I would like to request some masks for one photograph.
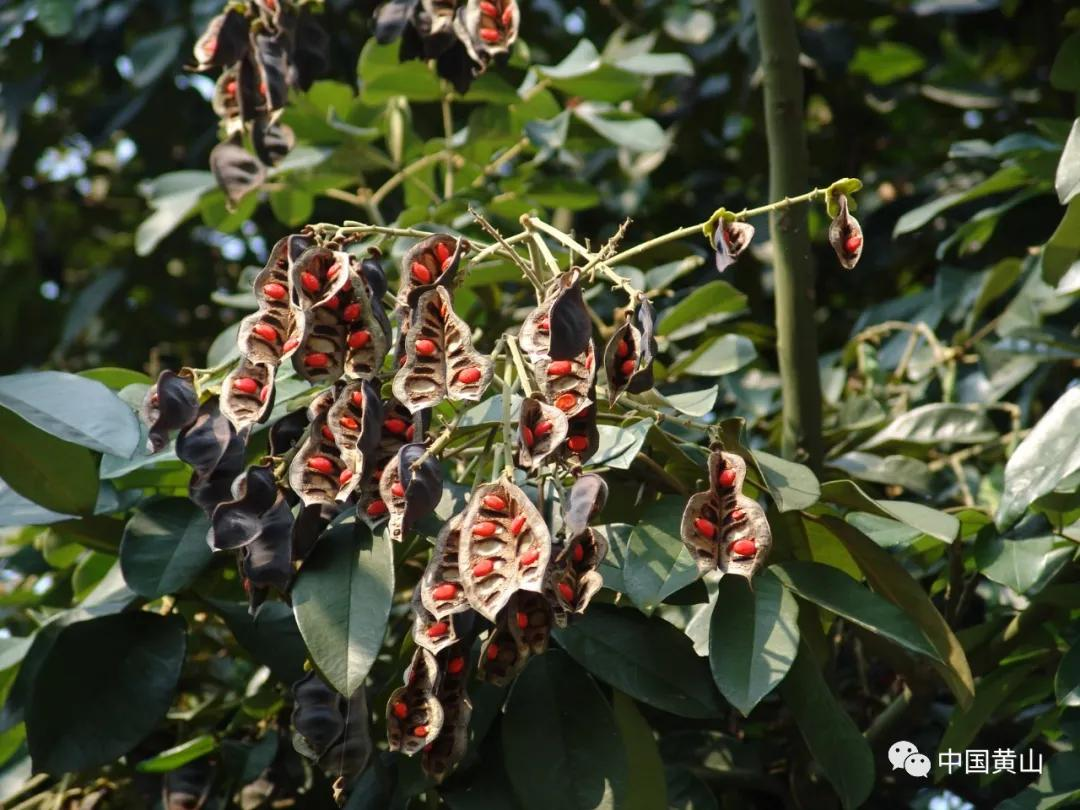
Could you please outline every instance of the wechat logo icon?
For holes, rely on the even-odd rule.
[[[893,767],[893,770],[902,769],[911,776],[919,778],[925,778],[931,769],[931,763],[929,757],[920,753],[913,743],[906,741],[897,741],[889,748],[888,755],[889,760]]]

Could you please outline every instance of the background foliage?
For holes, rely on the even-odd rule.
[[[757,463],[753,479],[769,505],[778,547],[751,594],[693,580],[679,559],[678,517],[702,470],[701,431],[631,419],[605,437],[612,505],[600,517],[613,541],[601,601],[527,669],[510,694],[478,688],[471,757],[436,794],[410,760],[379,756],[354,793],[351,806],[545,807],[551,767],[572,775],[575,793],[550,798],[568,807],[598,806],[598,780],[620,807],[926,806],[946,790],[977,807],[1056,807],[1075,798],[1080,668],[1076,639],[1080,395],[1076,387],[1080,277],[1080,18],[1065,0],[929,0],[859,3],[798,1],[812,184],[860,176],[859,213],[868,246],[857,270],[843,274],[824,239],[824,208],[811,210],[827,460],[818,472],[780,457],[770,240],[762,217],[754,248],[720,279],[701,238],[671,243],[635,259],[627,275],[660,295],[659,412],[715,423]],[[217,133],[204,78],[184,71],[193,41],[218,3],[24,0],[0,8],[0,171],[4,171],[0,371],[51,370],[48,376],[0,378],[0,515],[4,524],[0,654],[0,802],[99,798],[110,807],[144,807],[165,774],[208,755],[217,765],[212,802],[225,808],[269,770],[301,807],[329,807],[329,786],[297,758],[278,729],[306,653],[288,606],[274,602],[252,623],[230,563],[209,555],[203,513],[183,499],[189,473],[178,461],[145,459],[133,409],[160,368],[213,365],[227,356],[268,245],[305,222],[371,221],[469,230],[472,203],[508,233],[530,211],[598,246],[630,215],[629,245],[769,197],[753,3],[535,2],[522,8],[521,41],[508,66],[492,70],[452,103],[452,134],[446,139],[438,79],[369,39],[371,4],[329,1],[321,19],[331,38],[331,73],[291,102],[286,117],[301,142],[265,188],[229,212],[205,165]],[[1044,775],[937,776],[930,785],[888,769],[885,750],[901,737],[925,750],[1033,747],[1047,758]],[[486,349],[532,302],[513,265],[495,263],[471,274],[456,300]],[[371,707],[400,679],[407,598],[427,550],[416,546],[397,555],[389,636],[371,672]],[[588,300],[607,324],[623,300],[600,285]],[[449,147],[455,162],[453,194],[442,170]]]

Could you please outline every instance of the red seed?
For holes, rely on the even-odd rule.
[[[516,615],[516,619],[517,625],[520,629],[524,629],[528,627],[529,623],[529,618],[527,614],[523,612],[519,611]]]
[[[408,441],[412,441],[415,434],[415,425],[410,424],[405,432],[405,436]]]
[[[482,521],[474,525],[472,531],[472,535],[478,537],[489,537],[495,534],[498,529],[498,525],[496,523],[489,521]]]
[[[571,451],[578,453],[582,452],[589,447],[589,441],[587,437],[578,435],[569,437],[567,441],[567,445]]]
[[[260,403],[265,403],[267,400],[270,393],[271,387],[269,386],[264,386],[259,392],[258,396]]]
[[[502,512],[506,510],[507,504],[504,499],[496,495],[487,495],[483,497],[483,503],[485,507],[491,510]]]
[[[522,555],[520,562],[523,567],[526,567],[536,563],[540,555],[538,550],[530,550]]]
[[[447,670],[449,674],[456,675],[463,671],[466,663],[464,657],[457,657],[450,660],[447,665]]]
[[[710,539],[714,537],[716,530],[716,526],[710,521],[704,518],[695,518],[694,523],[695,529],[702,535]]]
[[[299,339],[295,338],[290,338],[283,344],[282,349],[282,354],[287,354],[292,351],[296,349],[299,345]]]
[[[548,376],[563,376],[569,374],[572,369],[572,365],[571,361],[563,360],[558,361],[554,361],[549,364],[547,372]]]
[[[446,635],[449,629],[448,623],[439,621],[432,625],[427,629],[426,634],[432,638],[437,638]]]
[[[480,369],[475,367],[469,367],[459,372],[456,376],[456,380],[464,384],[473,384],[479,381],[482,375]]]
[[[391,493],[396,497],[401,498],[405,496],[405,491],[404,487],[400,481],[392,484],[391,489]]]
[[[234,80],[230,80],[225,86],[224,91],[226,95],[230,96],[234,96],[236,94],[237,86],[237,82]]]
[[[260,82],[258,89],[260,95],[264,97],[267,96],[267,86],[265,82]]]
[[[430,283],[432,279],[432,273],[425,265],[419,262],[413,262],[411,269],[411,275],[414,280],[420,283],[425,284]]]
[[[558,585],[558,589],[564,600],[569,603],[573,603],[575,594],[573,588],[565,582],[560,582]]]
[[[250,394],[255,394],[259,388],[259,384],[255,379],[247,377],[239,377],[234,380],[232,384],[233,389],[241,393]]]
[[[729,515],[729,521],[735,522],[743,520],[746,516],[744,510],[740,509],[734,509]]]
[[[473,567],[472,572],[475,577],[485,577],[494,571],[494,562],[489,559],[480,559]]]
[[[856,235],[852,235],[845,240],[844,245],[845,251],[849,254],[855,254],[862,247],[863,241],[862,237]]]
[[[526,515],[522,514],[514,518],[511,524],[510,529],[512,535],[517,536],[522,532],[526,525]]]
[[[574,546],[571,556],[574,562],[581,562],[584,557],[584,546],[578,544]]]
[[[433,356],[437,351],[437,346],[434,341],[427,339],[420,339],[416,341],[415,348],[416,353],[423,356]]]
[[[376,517],[384,514],[389,510],[385,502],[381,500],[376,500],[369,504],[365,511],[370,517]]]
[[[499,649],[497,644],[491,643],[487,649],[486,653],[486,657],[489,661],[493,661],[497,658],[499,654]]]
[[[312,293],[316,292],[321,288],[321,284],[318,278],[310,272],[305,271],[301,273],[301,284],[304,289]]]
[[[433,590],[432,595],[435,600],[442,601],[453,599],[457,592],[457,586],[452,583],[444,583]]]
[[[551,422],[545,421],[540,421],[534,427],[533,431],[535,438],[539,439],[551,432],[553,426]]]
[[[338,479],[339,485],[344,486],[352,479],[354,474],[351,470],[346,469],[341,472]]]
[[[620,371],[623,376],[626,377],[633,375],[637,367],[637,363],[635,359],[627,359],[620,367]]]
[[[436,244],[435,249],[435,253],[439,263],[441,265],[451,258],[452,258],[452,254],[447,244],[442,242]]]
[[[732,486],[734,484],[736,476],[735,471],[731,469],[726,469],[720,472],[717,479],[719,486],[727,488]]]
[[[335,310],[339,307],[340,303],[340,299],[338,295],[334,295],[327,299],[323,306],[328,309]]]
[[[212,39],[203,45],[203,49],[208,55],[213,56],[217,48],[217,43],[216,39]]]
[[[417,725],[413,730],[413,735],[417,737],[422,738],[426,737],[428,730],[425,725]]]
[[[324,456],[315,456],[308,460],[308,467],[317,472],[324,474],[330,474],[333,472],[335,465],[330,459]]]
[[[359,349],[364,347],[370,341],[371,335],[368,330],[361,330],[350,333],[347,339],[347,343],[351,349]]]
[[[353,405],[357,407],[362,409],[364,406],[364,399],[363,395],[361,391],[356,391],[352,393],[350,398]]]
[[[617,358],[624,358],[629,354],[630,348],[626,340],[620,340],[616,348],[616,354]]]
[[[497,30],[489,28],[482,28],[479,32],[481,38],[490,44],[499,41],[500,35]]]
[[[360,317],[360,313],[364,310],[355,301],[346,307],[344,312],[340,314],[346,321],[354,321]]]
[[[495,5],[487,0],[483,0],[479,5],[481,13],[489,17],[493,18],[498,16],[498,11]]]
[[[549,318],[545,317],[537,321],[537,327],[538,331],[547,332],[550,328],[550,323]]]
[[[398,701],[393,704],[392,711],[395,716],[400,719],[404,719],[408,714],[408,708],[404,702]]]
[[[554,403],[555,407],[562,411],[567,412],[573,409],[577,403],[577,395],[569,392],[563,394],[556,398]]]
[[[264,340],[272,343],[277,341],[278,335],[277,331],[270,325],[266,323],[257,323],[252,329],[253,333],[254,333]]]
[[[268,284],[262,286],[262,295],[277,301],[279,301],[286,296],[288,292],[284,284],[273,281]]]
[[[360,424],[353,417],[345,416],[338,420],[341,426],[349,430],[357,430]]]
[[[508,28],[512,24],[513,18],[513,3],[508,1],[503,11],[501,18],[501,22],[504,28]]]
[[[744,538],[734,542],[731,548],[734,554],[738,556],[753,556],[756,552],[756,544],[754,538]]]
[[[522,438],[526,446],[531,449],[534,445],[535,441],[534,432],[522,424],[521,429]]]
[[[305,365],[314,368],[326,368],[329,364],[329,357],[324,353],[315,352],[307,354],[304,358]]]
[[[586,355],[584,363],[585,368],[588,372],[592,369],[593,361],[593,356],[591,353]]]
[[[323,425],[321,429],[321,434],[327,441],[334,442],[335,440],[334,436],[331,430],[327,425]]]
[[[340,271],[340,264],[335,262],[327,271],[326,274],[327,279],[331,280],[331,281],[335,279]]]
[[[383,426],[386,431],[395,434],[402,434],[405,430],[407,426],[404,420],[397,418],[391,418],[384,421]]]

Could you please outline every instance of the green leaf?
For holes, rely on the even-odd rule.
[[[626,810],[654,810],[667,807],[667,800],[664,767],[652,729],[635,705],[633,700],[620,691],[614,691],[613,696],[614,716],[620,731],[627,758],[628,770],[628,784]]]
[[[1062,43],[1058,50],[1051,68],[1049,79],[1052,86],[1059,90],[1076,92],[1080,90],[1080,32],[1073,32]]]
[[[398,58],[398,42],[380,45],[372,38],[365,43],[359,58],[357,72],[360,83],[361,98],[364,103],[373,106],[382,104],[396,96],[407,96],[410,101],[438,101],[442,96],[439,80],[425,62],[416,60],[400,62]]]
[[[297,226],[309,221],[314,208],[314,196],[303,189],[289,187],[270,193],[270,206],[275,216],[281,223],[291,226]]]
[[[35,426],[61,439],[100,452],[129,457],[135,452],[140,440],[139,422],[131,408],[103,384],[81,376],[53,371],[42,371],[0,377],[0,405],[10,409]]]
[[[148,599],[155,599],[164,595],[178,592],[189,586],[209,563],[213,554],[206,540],[211,525],[202,510],[186,498],[155,499],[137,509],[125,528],[120,547],[120,565],[126,582],[138,594]]]
[[[132,73],[130,81],[137,88],[144,88],[149,86],[168,68],[172,65],[178,56],[186,34],[185,27],[178,25],[173,25],[152,33],[139,36],[128,55],[131,62]]]
[[[702,286],[697,287],[686,297],[673,306],[664,311],[657,327],[657,334],[667,336],[675,340],[704,331],[708,326],[728,319],[745,310],[747,303],[747,297],[728,282],[721,280],[714,280]]]
[[[77,4],[74,0],[40,0],[36,4],[38,24],[47,35],[53,37],[62,37],[68,35],[72,30],[76,14]]]
[[[216,739],[211,734],[203,734],[161,752],[153,757],[142,760],[136,766],[137,772],[150,773],[162,773],[175,770],[190,762],[216,751],[218,746]]]
[[[920,627],[900,608],[862,586],[838,569],[812,562],[793,561],[779,565],[774,565],[769,568],[785,585],[799,596],[847,619],[852,622],[905,648],[939,661],[940,655],[927,639]]]
[[[587,102],[580,105],[573,110],[574,115],[602,136],[616,145],[634,152],[652,152],[664,149],[668,144],[666,134],[653,119],[638,117],[625,118],[622,114],[606,111],[593,104]]]
[[[597,451],[590,463],[596,465],[605,465],[613,469],[629,469],[642,447],[653,424],[653,419],[637,420],[626,426],[598,425],[599,439]]]
[[[893,232],[895,237],[917,230],[925,225],[949,208],[991,195],[1010,191],[1028,183],[1030,179],[1025,171],[1017,166],[1010,166],[1000,170],[984,181],[963,192],[935,196],[931,201],[908,212],[899,218]]]
[[[562,652],[551,651],[544,655],[531,658],[511,692],[502,721],[502,746],[505,766],[516,796],[525,810],[614,810],[623,807],[627,797],[629,778],[626,754],[619,729],[611,710],[600,691],[589,677]]]
[[[1070,202],[1060,223],[1043,248],[1041,260],[1044,281],[1050,285],[1057,285],[1080,257],[1080,198],[1074,197]]]
[[[900,42],[880,42],[875,48],[859,47],[849,67],[849,72],[867,76],[873,84],[884,85],[912,75],[922,70],[926,63],[922,55],[914,49]]]
[[[861,449],[869,449],[893,442],[902,442],[927,445],[936,445],[952,443],[974,444],[989,441],[997,437],[997,432],[983,410],[974,406],[957,405],[941,403],[932,403],[912,409],[894,419],[861,445]]]
[[[715,385],[705,389],[661,396],[663,403],[680,413],[694,418],[703,417],[713,411],[719,390],[719,386]]]
[[[1006,534],[1000,535],[993,526],[988,526],[979,532],[974,548],[975,560],[980,571],[988,578],[1021,594],[1039,592],[1073,557],[1073,545],[1055,535],[1045,517],[1041,515],[1031,515]]]
[[[954,516],[917,503],[903,501],[875,500],[853,482],[848,480],[826,482],[821,488],[821,499],[827,502],[847,507],[853,510],[896,521],[950,544],[956,537],[959,530],[959,520]]]
[[[716,377],[731,373],[752,362],[757,356],[757,352],[749,338],[735,334],[725,334],[702,344],[691,352],[679,357],[669,370],[668,377],[673,378],[681,374],[688,374],[697,376]]]
[[[874,454],[858,451],[852,451],[826,461],[828,466],[841,470],[857,479],[885,485],[897,485],[921,494],[930,494],[932,473],[926,463],[921,460],[902,455],[879,456]]]
[[[315,664],[331,685],[343,695],[350,696],[362,685],[382,645],[394,589],[393,553],[390,539],[383,533],[373,536],[363,523],[342,523],[325,533],[301,569],[292,590],[293,606],[298,626]]]
[[[974,684],[964,649],[920,583],[916,581],[899,560],[856,529],[840,520],[827,515],[815,521],[822,527],[830,532],[844,547],[857,564],[874,590],[900,608],[917,624],[938,653],[939,660],[930,662],[943,677],[961,705],[968,705],[974,693]]]
[[[875,778],[875,763],[868,744],[858,728],[836,699],[823,677],[807,645],[803,641],[796,659],[780,688],[786,705],[793,715],[810,752],[840,797],[845,808],[856,808],[863,804],[873,790]]]
[[[1060,202],[1064,205],[1070,202],[1080,191],[1080,117],[1074,120],[1068,140],[1064,147],[1057,169],[1055,179],[1055,186]],[[1072,35],[1080,39],[1080,33]]]
[[[783,512],[809,508],[819,500],[821,492],[819,482],[811,470],[804,465],[792,462],[760,450],[755,450],[751,452],[763,476],[770,495],[779,510]]]
[[[1073,750],[1054,754],[1047,762],[1038,779],[1018,794],[998,804],[994,810],[1050,810],[1074,805],[1080,796],[1080,755]]]
[[[641,516],[631,534],[622,568],[624,592],[644,614],[650,614],[664,599],[697,579],[698,573],[696,564],[681,540],[681,521],[686,499],[669,495],[650,505]]]
[[[537,66],[537,72],[549,81],[551,86],[571,96],[577,96],[595,101],[615,103],[632,97],[639,91],[641,84],[640,78],[629,72],[605,63],[591,42],[583,38],[557,66]]]
[[[636,610],[594,603],[584,615],[564,629],[555,630],[554,635],[560,646],[593,675],[637,700],[678,716],[700,719],[718,716],[722,708],[717,691],[710,678],[706,661],[694,653],[690,639],[668,622],[656,617],[646,617]]]
[[[137,256],[147,256],[179,225],[197,211],[203,194],[216,188],[216,183],[210,171],[196,171],[188,170],[169,173],[148,182],[146,190],[148,202],[154,212],[137,227],[135,234],[135,251]]]
[[[614,59],[613,64],[618,68],[639,75],[652,77],[663,75],[675,75],[694,76],[694,65],[688,57],[680,53],[639,53],[623,58]]]
[[[1080,706],[1080,644],[1074,643],[1062,658],[1055,676],[1055,693],[1058,704],[1064,706]]]
[[[1006,528],[1016,522],[1032,502],[1056,488],[1061,481],[1080,469],[1080,442],[1076,441],[1077,425],[1080,425],[1080,387],[1073,387],[1066,391],[1048,410],[1012,454],[1005,466],[1003,491],[995,516],[995,523],[1000,528]]]
[[[0,479],[16,493],[51,512],[63,515],[92,514],[99,494],[97,462],[93,454],[85,448],[62,440],[34,426],[6,408],[0,406]],[[32,523],[34,514],[27,514]]]
[[[258,662],[267,666],[275,677],[288,686],[303,677],[307,650],[298,629],[292,609],[284,603],[275,601],[263,603],[255,617],[251,616],[246,603],[234,603],[216,600],[206,600],[220,614],[240,645]]]
[[[798,602],[767,569],[756,577],[751,588],[749,581],[739,577],[724,577],[720,579],[718,593],[710,624],[709,659],[713,677],[723,696],[745,716],[785,678],[799,651]]]
[[[102,766],[127,753],[153,730],[163,718],[170,705],[181,672],[186,646],[186,625],[180,615],[161,616],[152,612],[134,611],[72,624],[60,633],[38,673],[27,713],[27,737],[35,770],[51,774],[60,774]]]

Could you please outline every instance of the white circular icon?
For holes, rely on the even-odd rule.
[[[893,770],[899,769],[903,769],[905,761],[909,756],[919,753],[917,748],[913,743],[906,741],[897,741],[889,748],[888,755],[889,760],[893,767]]]

